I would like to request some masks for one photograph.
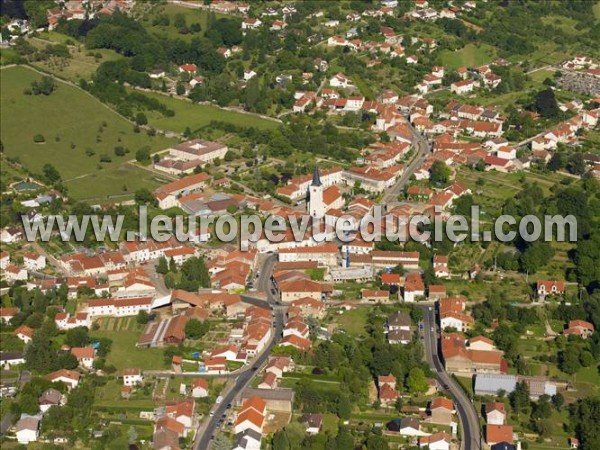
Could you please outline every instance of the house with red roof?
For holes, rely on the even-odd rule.
[[[567,329],[564,330],[563,334],[566,336],[577,335],[585,339],[591,336],[594,332],[594,325],[589,322],[581,320],[570,320]]]

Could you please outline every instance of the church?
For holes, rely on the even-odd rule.
[[[321,181],[319,171],[317,166],[314,167],[313,178],[308,191],[308,213],[314,218],[320,218],[324,216],[327,210],[327,206],[324,200],[324,187]]]

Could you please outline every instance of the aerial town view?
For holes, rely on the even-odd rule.
[[[0,0],[0,445],[1,449],[185,450],[600,450],[600,0]]]

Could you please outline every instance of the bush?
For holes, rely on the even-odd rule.
[[[33,137],[33,141],[36,143],[44,143],[45,141],[45,140],[44,136],[40,134],[37,134]]]

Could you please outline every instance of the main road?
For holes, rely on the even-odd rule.
[[[480,424],[478,415],[473,404],[459,384],[445,371],[438,354],[437,325],[435,318],[435,307],[423,305],[423,327],[421,331],[423,336],[424,348],[424,352],[427,360],[431,368],[436,372],[438,380],[445,391],[449,391],[454,399],[455,406],[460,420],[461,428],[461,450],[481,450],[481,439]]]
[[[402,175],[395,184],[386,192],[382,203],[385,205],[389,205],[397,202],[398,197],[400,193],[417,169],[421,167],[426,159],[428,154],[430,151],[430,146],[426,139],[409,123],[407,122],[413,134],[413,145],[416,149],[416,154],[404,171]]]
[[[273,308],[273,335],[269,343],[258,357],[251,362],[251,369],[241,373],[235,380],[231,380],[225,389],[221,394],[222,400],[219,404],[214,405],[210,412],[213,414],[198,427],[193,448],[197,450],[205,450],[209,448],[213,437],[217,430],[219,420],[221,420],[222,415],[226,413],[228,405],[233,403],[235,397],[243,391],[250,383],[258,371],[267,361],[271,350],[279,341],[283,332],[284,309],[276,307],[277,300],[271,291],[272,284],[271,280],[273,269],[277,259],[277,255],[269,255],[263,262],[259,278],[257,281],[257,290],[265,294],[267,301]]]

